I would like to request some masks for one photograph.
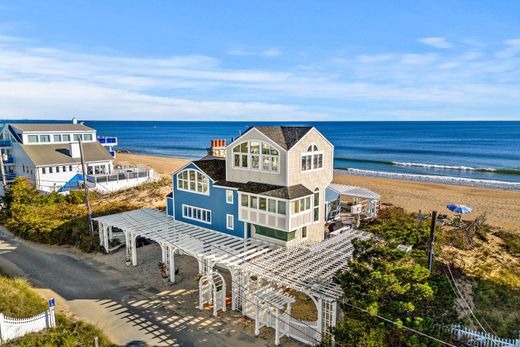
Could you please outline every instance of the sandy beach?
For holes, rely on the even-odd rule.
[[[481,213],[486,213],[488,223],[494,226],[520,234],[520,192],[492,189],[477,188],[439,184],[405,181],[370,177],[335,174],[333,182],[366,187],[382,195],[382,204],[390,204],[402,207],[411,212],[416,212],[420,209],[424,212],[434,210],[444,213],[449,213],[445,206],[451,203],[463,203],[473,208],[473,213],[466,217],[468,219],[477,217]],[[171,157],[164,157],[122,153],[118,153],[118,161],[123,161],[148,165],[160,173],[166,175],[170,174],[191,160]]]

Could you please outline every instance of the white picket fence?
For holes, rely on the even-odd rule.
[[[507,339],[501,338],[491,334],[482,332],[475,331],[471,329],[464,327],[456,326],[451,328],[451,332],[454,339],[467,345],[467,346],[482,347],[520,347],[520,339]]]
[[[54,310],[54,301],[52,298],[49,302],[49,309],[46,311],[32,317],[26,318],[15,318],[4,316],[4,314],[0,313],[0,343],[6,342],[32,332],[37,332],[47,328],[51,328],[56,326]]]

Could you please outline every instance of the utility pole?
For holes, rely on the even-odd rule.
[[[429,271],[432,272],[433,259],[434,253],[435,232],[435,231],[437,216],[437,211],[432,211],[432,218],[430,230],[430,245],[429,249],[428,266]]]
[[[88,224],[89,232],[91,239],[91,246],[93,246],[94,231],[92,217],[92,212],[89,195],[89,190],[87,184],[87,178],[86,176],[87,172],[85,163],[84,158],[83,150],[82,141],[81,139],[78,139],[80,154],[81,164],[82,168],[83,184],[85,195],[85,202],[87,207],[88,217]]]

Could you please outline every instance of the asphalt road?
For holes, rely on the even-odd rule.
[[[128,341],[137,340],[145,341],[151,346],[265,346],[272,344],[267,341],[253,336],[244,329],[233,324],[231,320],[226,320],[211,317],[208,313],[200,311],[194,314],[172,303],[172,296],[163,296],[158,292],[151,292],[143,289],[141,284],[125,276],[115,269],[96,260],[95,256],[88,255],[80,256],[69,254],[62,248],[37,245],[17,238],[0,227],[0,268],[10,274],[25,277],[45,295],[58,296],[57,305],[62,305],[79,318],[98,325],[115,343],[123,345]]]

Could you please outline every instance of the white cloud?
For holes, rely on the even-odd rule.
[[[225,59],[196,54],[183,56],[159,57],[136,57],[107,54],[80,53],[65,49],[33,46],[29,41],[15,38],[0,41],[0,111],[3,116],[32,117],[40,115],[52,117],[67,117],[73,114],[86,119],[193,119],[234,120],[259,119],[268,120],[343,119],[347,116],[357,120],[363,114],[372,117],[395,117],[399,109],[422,118],[439,111],[439,117],[453,115],[458,117],[482,115],[517,117],[517,101],[520,97],[520,63],[514,56],[485,51],[477,51],[475,47],[431,53],[403,52],[377,52],[369,54],[346,55],[315,62],[306,57],[304,62],[294,62],[293,67],[270,69],[261,68],[240,69],[231,67]],[[511,40],[503,43],[506,50],[516,49],[517,41]]]
[[[442,37],[426,37],[418,40],[420,43],[440,49],[445,49],[453,47],[452,43],[449,42],[446,38]]]
[[[229,55],[236,56],[255,56],[270,57],[274,57],[282,55],[282,51],[280,49],[276,48],[271,48],[263,50],[257,51],[249,50],[241,48],[237,48],[235,49],[230,50],[226,53]]]

